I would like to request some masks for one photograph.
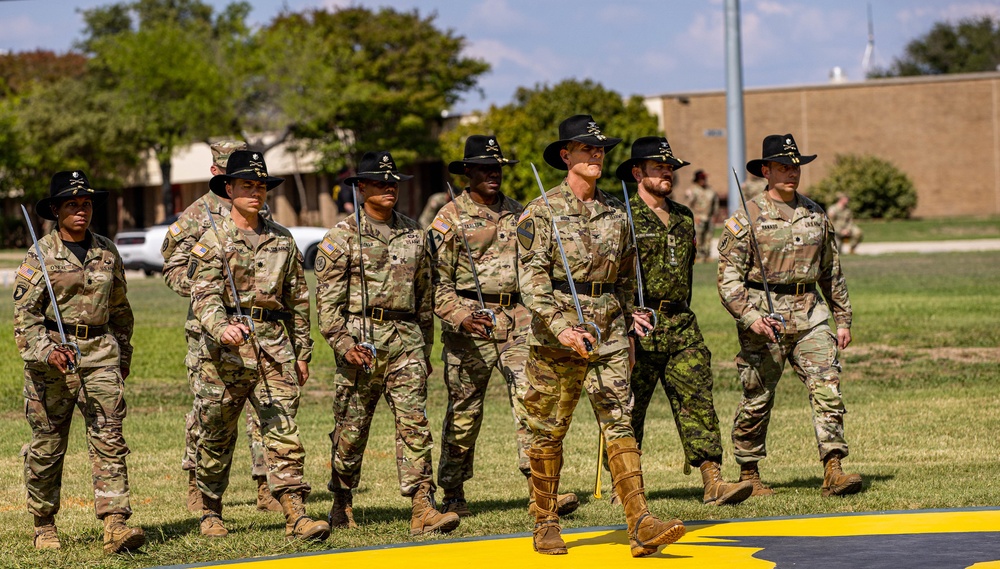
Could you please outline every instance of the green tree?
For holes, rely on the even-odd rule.
[[[809,189],[808,195],[814,200],[827,206],[835,202],[837,193],[845,193],[850,199],[850,208],[858,218],[906,219],[917,205],[917,194],[912,182],[905,173],[888,161],[869,155],[842,154],[836,156],[834,163],[824,179]]]
[[[937,22],[928,33],[908,43],[903,56],[895,58],[888,69],[875,71],[869,76],[877,77],[925,75],[995,71],[1000,65],[1000,20],[987,16],[962,19],[956,24],[945,22]]]
[[[465,139],[472,134],[493,134],[497,136],[506,157],[523,161],[505,174],[504,193],[525,203],[539,195],[537,185],[527,161],[535,164],[546,187],[555,186],[563,176],[562,172],[547,166],[542,159],[544,147],[558,139],[558,126],[561,121],[575,114],[591,114],[608,136],[622,138],[622,142],[605,157],[604,175],[598,186],[616,195],[620,192],[620,183],[614,176],[614,168],[629,157],[632,142],[639,137],[657,135],[659,131],[657,119],[648,112],[641,97],[633,96],[627,99],[591,80],[565,80],[553,86],[539,85],[531,89],[522,87],[516,92],[513,103],[499,107],[493,106],[476,121],[461,125],[443,135],[441,140],[446,163],[463,157]]]

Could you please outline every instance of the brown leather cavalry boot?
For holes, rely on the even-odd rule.
[[[460,523],[459,515],[453,512],[441,513],[433,506],[432,487],[428,481],[420,485],[412,497],[412,509],[410,535],[415,536],[436,531],[443,533],[449,533],[458,527]]]
[[[328,522],[331,528],[339,528],[354,529],[358,527],[353,517],[353,495],[351,490],[337,489],[333,491],[333,503],[328,518]]]
[[[561,517],[567,516],[577,510],[579,506],[579,499],[575,493],[563,493],[557,495],[556,513]],[[534,490],[530,474],[527,479],[529,491],[529,513],[534,516],[536,512]]]
[[[145,542],[145,536],[144,531],[140,528],[130,527],[125,524],[125,517],[121,514],[108,514],[103,518],[104,528],[104,540],[103,549],[105,554],[119,553],[125,551],[131,551],[140,548]]]
[[[286,539],[306,539],[316,541],[324,541],[330,536],[330,527],[326,521],[314,520],[306,515],[302,493],[286,492],[280,495],[279,501],[286,518]]]
[[[704,487],[703,503],[713,505],[738,504],[750,497],[753,491],[753,481],[745,481],[734,483],[728,483],[723,480],[719,463],[711,460],[704,460],[700,466]]]
[[[562,555],[567,553],[566,545],[561,536],[561,529],[557,507],[557,494],[562,462],[562,447],[551,449],[538,449],[533,447],[527,451],[531,473],[531,482],[533,487],[535,524],[533,532],[533,547],[538,553],[550,555]]]
[[[262,511],[282,512],[283,508],[279,502],[275,500],[269,489],[266,476],[254,476],[253,478],[257,485],[257,501],[256,506],[257,510]]]
[[[741,466],[740,482],[750,481],[754,487],[750,497],[762,497],[773,496],[775,493],[773,489],[763,483],[761,480],[757,464],[755,461]]]
[[[824,479],[821,491],[823,497],[836,496],[841,496],[858,493],[862,488],[862,477],[858,474],[846,474],[842,471],[841,464],[842,455],[840,451],[833,451],[828,454],[824,460]]]
[[[225,527],[221,516],[222,512],[222,502],[221,497],[217,499],[212,498],[201,492],[202,511],[202,515],[200,523],[200,531],[203,536],[215,538],[224,537],[228,536],[228,531]]]

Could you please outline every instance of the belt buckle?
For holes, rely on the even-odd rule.
[[[372,307],[370,309],[371,315],[372,320],[378,322],[383,322],[384,314],[384,309],[377,307]]]
[[[251,319],[256,322],[264,322],[264,308],[257,306],[253,306],[250,311]]]
[[[511,293],[499,293],[499,304],[503,307],[507,307],[511,305],[512,297]]]
[[[84,340],[89,338],[89,325],[77,324],[75,326],[75,331],[74,335],[79,339],[84,339]]]
[[[591,282],[591,291],[590,296],[600,296],[604,293],[602,291],[603,283],[597,282]]]
[[[805,293],[806,286],[805,283],[796,283],[795,290],[795,294],[797,295],[801,295]]]

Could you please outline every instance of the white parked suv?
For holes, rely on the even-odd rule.
[[[176,218],[168,218],[166,223],[143,229],[121,232],[114,239],[126,269],[143,270],[147,275],[162,271],[163,263],[161,248],[169,226]],[[328,230],[327,228],[299,226],[288,228],[304,258],[304,269],[313,269],[319,244]]]

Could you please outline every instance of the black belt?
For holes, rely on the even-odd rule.
[[[645,299],[647,307],[668,315],[673,315],[688,311],[689,308],[687,302],[683,301],[671,301],[663,299],[649,298]],[[638,307],[638,298],[636,297],[635,302]]]
[[[520,295],[517,291],[513,293],[507,293],[491,294],[483,293],[482,298],[484,303],[489,303],[498,304],[503,307],[507,307],[520,303]],[[478,301],[479,299],[475,291],[456,290],[457,295],[461,297]]]
[[[98,325],[70,324],[64,323],[64,332],[74,336],[78,339],[84,340],[94,338],[108,333],[108,324]],[[45,328],[50,331],[59,331],[58,323],[52,320],[45,319],[44,324]]]
[[[781,294],[800,295],[817,290],[815,283],[768,284],[768,285],[769,290]],[[762,282],[746,281],[745,283],[746,287],[764,291],[764,286]]]
[[[575,282],[574,283],[578,295],[599,296],[615,292],[615,283],[589,282]],[[568,281],[563,281],[551,280],[553,290],[559,290],[566,294],[571,294]]]
[[[369,307],[364,315],[371,317],[373,321],[377,322],[392,321],[414,321],[416,317],[415,312],[408,312],[388,310],[376,307]],[[357,313],[349,312],[345,311],[345,313],[357,315]]]
[[[271,322],[291,320],[293,316],[292,312],[268,309],[257,306],[251,307],[241,307],[242,315],[249,315],[252,320],[256,322]],[[238,315],[236,308],[226,307],[226,311],[227,315],[232,316]]]

